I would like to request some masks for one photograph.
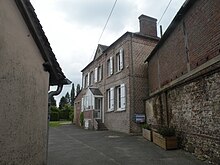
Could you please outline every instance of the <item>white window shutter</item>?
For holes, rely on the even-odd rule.
[[[126,98],[125,93],[125,84],[121,84],[120,91],[121,89],[121,108],[124,109],[125,109],[125,102],[126,104],[125,100],[125,96]]]
[[[88,73],[88,74],[87,86],[89,86],[90,80],[90,73]]]
[[[95,68],[95,69],[94,82],[96,83],[98,79],[98,68]]]
[[[103,64],[100,68],[100,80],[102,80],[103,76]]]
[[[110,88],[110,109],[113,110],[114,110],[114,88]]]
[[[119,53],[120,58],[119,56],[120,60],[120,70],[122,70],[124,66],[124,51],[122,47],[120,50],[120,55]]]
[[[113,59],[114,58],[110,57],[110,75],[114,74],[113,73]]]
[[[85,88],[85,76],[83,74],[82,84],[82,88]]]

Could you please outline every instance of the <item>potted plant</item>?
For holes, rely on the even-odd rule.
[[[146,123],[142,125],[142,133],[143,137],[150,141],[152,141],[152,136],[151,125],[150,125]]]
[[[163,126],[158,129],[158,131],[153,130],[152,134],[153,136],[153,142],[159,146],[166,150],[172,149],[176,149],[177,147],[177,139],[175,135],[175,129],[173,127]]]

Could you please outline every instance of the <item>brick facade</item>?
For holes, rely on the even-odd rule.
[[[177,24],[172,32],[166,39],[160,47],[149,60],[149,75],[151,75],[149,78],[149,83],[151,92],[155,92],[161,87],[169,83],[203,64],[207,61],[219,55],[220,51],[220,47],[219,42],[220,38],[219,29],[219,19],[220,15],[219,10],[220,2],[217,0],[211,2],[202,0],[204,1],[196,1],[183,17],[178,17],[178,19],[182,19],[178,22],[174,21],[170,26],[171,30],[175,24]],[[167,36],[165,31],[164,37]]]
[[[97,87],[101,92],[103,97],[103,101],[104,115],[101,117],[104,117],[104,123],[108,129],[128,133],[141,133],[140,125],[132,121],[132,119],[135,113],[140,113],[144,114],[144,100],[147,96],[147,89],[145,85],[147,82],[147,74],[146,69],[147,65],[143,62],[147,55],[149,55],[152,50],[155,46],[158,41],[158,37],[154,36],[147,35],[141,32],[139,33],[134,33],[128,32],[123,35],[106,49],[102,53],[101,55],[97,54],[102,46],[98,46],[94,60],[89,64],[82,70],[82,76],[85,77],[85,75],[94,71],[96,67],[101,66],[103,69],[102,80],[95,83],[89,87]],[[113,111],[108,111],[107,89],[114,88],[114,92],[116,92],[116,87],[122,84],[126,85],[125,86],[125,110],[120,111],[115,107]],[[123,47],[123,69],[117,72],[117,67],[116,65],[117,61],[116,56]],[[107,62],[111,57],[113,60],[113,74],[109,76],[107,73]],[[88,88],[87,87],[82,90],[82,95],[85,95]],[[117,100],[115,93],[114,100],[114,106],[116,106]],[[156,20],[152,18],[155,21],[152,23],[156,23]],[[142,16],[143,18],[147,16]]]
[[[162,125],[175,126],[179,140],[179,145],[186,150],[195,154],[198,158],[220,164],[220,157],[219,153],[220,149],[219,143],[220,139],[220,134],[219,130],[220,126],[219,93],[220,57],[220,12],[220,0],[209,1],[203,0],[188,0],[177,14],[173,21],[155,48],[147,59],[148,63],[148,69],[149,97],[145,102],[147,122],[153,125]]]

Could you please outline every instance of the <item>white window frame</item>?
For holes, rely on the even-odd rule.
[[[116,87],[116,94],[117,100],[116,98],[117,104],[116,103],[117,106],[117,111],[121,111],[125,110],[126,101],[125,88],[125,84],[122,84]],[[120,106],[119,104],[120,102]]]
[[[88,75],[87,73],[84,77],[84,87],[85,89],[88,85]]]
[[[114,111],[114,88],[111,88],[107,90],[107,104],[108,108],[107,108],[109,112],[112,111]]]
[[[119,57],[120,61],[119,65],[119,69],[122,70],[124,66],[124,51],[122,47],[119,52]]]
[[[113,57],[110,57],[107,61],[107,76],[111,76],[113,73]]]
[[[116,71],[119,72],[123,69],[124,65],[124,51],[122,47],[116,55]]]
[[[94,72],[92,70],[89,74],[89,86],[94,84]]]
[[[100,81],[102,80],[102,78],[103,66],[101,64],[98,68],[97,75],[97,80]]]
[[[96,66],[95,71],[94,78],[94,82],[95,84],[98,80],[98,68]]]
[[[90,73],[86,74],[88,75],[87,86],[88,87],[90,83]]]

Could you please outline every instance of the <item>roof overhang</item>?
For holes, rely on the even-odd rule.
[[[45,63],[43,65],[46,72],[47,70],[50,74],[49,83],[49,85],[64,85],[69,84],[72,82],[71,81],[67,79],[62,71],[62,70],[58,63],[54,53],[53,52],[49,42],[43,30],[39,20],[32,5],[29,0],[15,0],[16,3],[30,31],[33,38],[41,53],[43,60],[44,58]]]

